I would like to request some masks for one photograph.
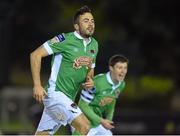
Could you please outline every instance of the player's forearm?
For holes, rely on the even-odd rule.
[[[93,78],[94,76],[94,69],[90,69],[90,70],[87,75],[87,77]]]
[[[34,85],[37,86],[41,86],[40,74],[41,64],[41,60],[42,58],[38,53],[34,52],[32,54],[31,52],[30,59],[31,71]]]

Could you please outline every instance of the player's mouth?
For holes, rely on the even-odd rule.
[[[92,27],[88,27],[87,29],[90,33],[91,31],[92,33],[93,29]]]
[[[120,74],[118,75],[121,80],[124,79],[124,74]]]

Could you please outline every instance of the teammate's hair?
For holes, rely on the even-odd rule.
[[[91,9],[86,5],[84,6],[79,9],[78,9],[73,18],[73,22],[74,24],[78,24],[79,18],[79,16],[84,14],[85,13],[91,13]]]
[[[114,56],[110,57],[109,62],[109,66],[113,66],[112,67],[117,63],[119,62],[123,63],[127,63],[128,65],[129,61],[126,57],[122,55],[116,54],[117,55],[112,55]]]

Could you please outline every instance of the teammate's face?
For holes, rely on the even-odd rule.
[[[79,24],[78,22],[77,27],[76,29],[82,37],[87,38],[93,35],[95,27],[94,19],[91,13],[86,13],[82,15],[80,15],[79,20]]]
[[[112,80],[116,83],[120,82],[120,81],[124,80],[125,77],[127,72],[128,66],[128,64],[127,63],[123,63],[119,62],[117,63],[113,66],[114,67],[110,66],[110,71]]]

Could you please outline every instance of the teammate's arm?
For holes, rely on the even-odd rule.
[[[93,78],[94,76],[94,68],[91,68],[87,75],[87,77]]]
[[[80,99],[79,102],[79,104],[78,104],[82,111],[88,118],[88,119],[96,124],[101,124],[107,129],[111,129],[115,127],[112,125],[114,123],[110,120],[106,119],[104,119],[99,116],[90,108],[89,103],[85,101],[82,99]]]
[[[82,111],[88,118],[90,120],[98,124],[100,124],[101,118],[102,117],[100,117],[96,114],[94,112],[89,106],[89,103],[84,101],[85,100],[81,99],[79,100],[79,104],[78,104]]]
[[[106,113],[106,119],[113,120],[113,118],[115,107],[116,100],[112,100],[114,101],[109,105],[108,106]]]
[[[93,78],[94,76],[94,70],[95,69],[91,68],[87,75],[85,83],[83,83],[83,89],[88,90],[93,88],[94,86]]]
[[[48,56],[48,52],[46,50],[43,46],[41,46],[38,48],[30,54],[30,59],[31,71],[34,85],[33,90],[33,96],[38,102],[42,102],[43,101],[45,94],[46,96],[46,91],[44,89],[41,84],[40,74],[41,66],[41,61],[43,57]]]

